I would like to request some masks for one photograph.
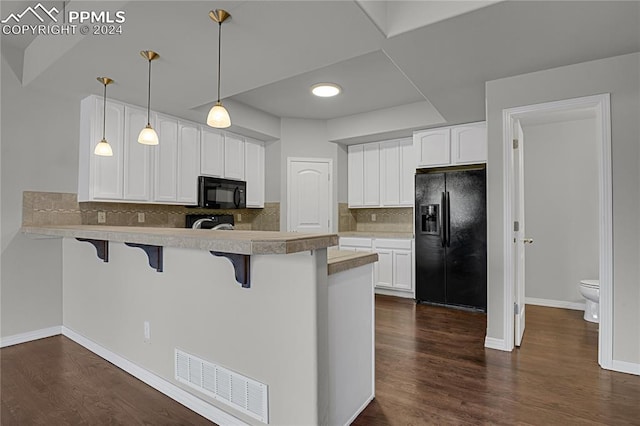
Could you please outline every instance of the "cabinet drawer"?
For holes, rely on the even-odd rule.
[[[372,247],[372,239],[368,238],[341,237],[339,240],[340,247],[345,246],[355,247],[370,248]]]
[[[390,249],[402,249],[411,250],[411,245],[412,239],[376,239],[375,242],[376,250],[377,248]]]

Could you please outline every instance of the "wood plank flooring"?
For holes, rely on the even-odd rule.
[[[527,326],[522,348],[511,353],[483,349],[486,315],[416,304],[409,300],[376,296],[376,398],[354,422],[355,426],[384,425],[474,425],[482,424],[583,425],[640,425],[640,377],[600,369],[597,364],[597,325],[582,321],[582,312],[532,306],[527,306]],[[1,384],[0,424],[7,425],[207,425],[211,423],[66,338],[57,336],[0,350]]]
[[[480,424],[505,425],[640,425],[640,377],[600,369],[597,363],[598,325],[584,321],[581,312],[528,305],[523,347],[511,353],[484,349],[486,315],[424,305],[415,305],[413,301],[383,296],[376,296],[376,398],[354,422],[355,426],[386,425],[476,425]]]
[[[1,400],[0,421],[1,426],[63,425],[211,425],[212,423],[77,344],[63,335],[0,349]]]

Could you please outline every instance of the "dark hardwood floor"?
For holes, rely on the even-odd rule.
[[[212,423],[65,337],[56,336],[0,349],[0,397],[1,401],[0,422],[2,426],[45,425],[51,426],[74,425],[211,425]]]
[[[480,424],[585,425],[640,425],[640,377],[600,369],[597,363],[598,325],[583,321],[582,312],[527,305],[526,328],[522,347],[511,353],[484,349],[486,315],[424,305],[415,305],[412,301],[382,296],[376,296],[376,398],[354,422],[355,426],[386,425],[476,425]]]
[[[527,306],[527,326],[522,348],[511,353],[483,349],[486,315],[424,305],[417,306],[410,300],[376,296],[376,398],[356,420],[353,425],[449,425],[506,424],[563,425],[640,425],[640,377],[600,369],[597,364],[597,325],[583,321],[579,311]],[[0,424],[5,425],[207,425],[211,423],[64,337],[58,336],[1,349],[1,403]]]

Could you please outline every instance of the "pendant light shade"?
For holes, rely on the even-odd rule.
[[[220,103],[222,102],[217,102],[210,110],[207,117],[207,124],[212,127],[217,128],[226,128],[231,126],[231,120],[229,114],[225,107]]]
[[[221,64],[221,29],[222,23],[230,17],[230,15],[227,11],[220,9],[209,11],[209,16],[214,22],[218,23],[218,64],[217,87],[217,102],[210,110],[207,117],[207,124],[212,127],[217,128],[226,128],[231,126],[231,121],[229,113],[223,105],[220,99],[220,84],[221,76],[220,78]]]
[[[113,80],[107,77],[98,77],[97,80],[104,86],[103,101],[103,133],[101,141],[97,144],[94,150],[94,154],[101,156],[113,156],[113,152],[111,147],[109,143],[107,142],[105,134],[106,130],[106,91],[107,85],[113,83]]]
[[[147,125],[141,131],[138,137],[138,142],[142,144],[149,145],[159,145],[159,139],[157,134],[150,124],[150,102],[151,80],[151,61],[159,58],[159,54],[150,50],[145,51],[141,51],[140,53],[142,57],[148,60],[148,91],[147,114]]]

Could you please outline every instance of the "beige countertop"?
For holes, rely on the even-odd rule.
[[[340,232],[338,237],[349,237],[372,238],[390,238],[413,239],[413,232],[398,232],[376,231],[350,231],[348,232]]]
[[[328,275],[330,275],[379,261],[377,253],[371,252],[355,252],[330,248],[327,253]]]
[[[149,227],[84,225],[54,226],[22,226],[22,232],[27,235],[76,238],[82,238],[153,245],[167,247],[191,248],[230,253],[250,255],[259,254],[286,254],[330,247],[338,244],[338,234],[312,234],[266,231],[248,231],[236,230],[230,231],[224,230],[216,231],[200,229],[178,228],[161,228]]]

